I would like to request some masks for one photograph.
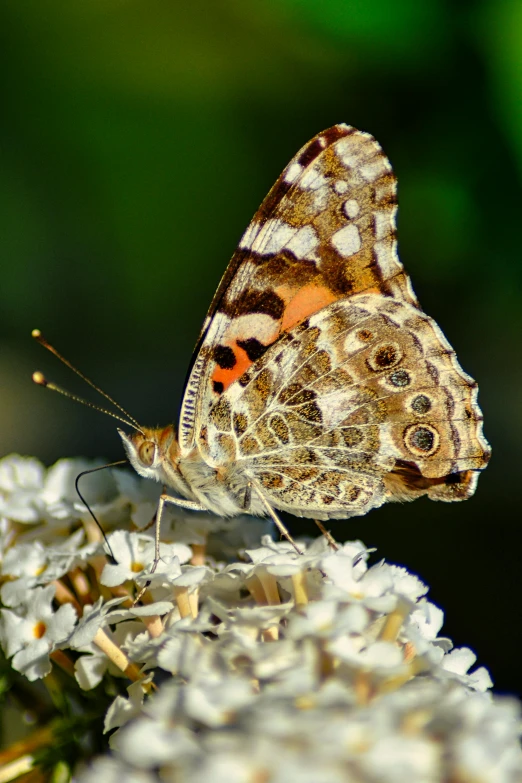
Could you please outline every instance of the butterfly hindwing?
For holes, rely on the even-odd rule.
[[[479,471],[490,453],[481,431],[482,416],[476,401],[476,383],[462,371],[454,353],[433,320],[411,305],[373,293],[335,302],[310,317],[278,340],[214,405],[200,432],[200,446],[209,464],[233,466],[253,478],[274,507],[301,515],[331,518],[359,515],[391,499],[407,500],[426,494],[438,500],[459,500],[473,493]]]

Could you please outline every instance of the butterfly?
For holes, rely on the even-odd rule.
[[[396,250],[396,181],[390,163],[373,136],[341,123],[318,134],[299,151],[280,176],[246,230],[216,292],[202,328],[186,383],[178,427],[141,428],[132,434],[119,431],[130,462],[141,476],[157,480],[179,496],[162,495],[162,501],[227,517],[246,513],[278,519],[279,510],[318,520],[341,519],[365,514],[387,502],[412,500],[424,495],[434,500],[457,501],[471,497],[491,451],[482,433],[482,414],[477,402],[477,383],[461,369],[454,351],[435,322],[422,311]]]

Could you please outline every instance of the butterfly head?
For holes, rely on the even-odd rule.
[[[129,435],[121,429],[117,429],[122,439],[129,461],[139,475],[168,484],[168,468],[177,462],[179,454],[179,449],[173,424],[163,428],[143,428]]]

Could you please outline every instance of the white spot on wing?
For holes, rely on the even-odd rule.
[[[348,184],[346,181],[342,180],[337,180],[334,184],[334,190],[340,195],[345,194],[348,189]]]
[[[312,226],[308,225],[298,230],[286,246],[288,250],[292,251],[298,259],[302,259],[310,257],[319,244],[319,238],[315,230]]]
[[[374,216],[375,236],[376,240],[380,240],[385,239],[392,231],[393,233],[394,225],[393,214],[388,211],[379,210],[374,212],[373,218]]]
[[[336,146],[336,151],[344,165],[352,168],[357,169],[366,161],[374,155],[377,150],[381,151],[376,143],[371,137],[367,138],[361,138],[364,134],[355,134],[340,140]]]
[[[289,183],[294,182],[301,173],[302,171],[302,167],[300,163],[294,162],[289,165],[287,170],[284,176],[284,180]]]
[[[235,339],[244,340],[254,337],[266,346],[277,337],[278,331],[278,322],[268,314],[258,313],[250,313],[231,319],[224,336],[227,341]]]
[[[362,176],[366,181],[370,182],[374,181],[383,175],[391,171],[391,166],[387,159],[382,155],[374,158],[370,161],[360,166],[359,171]]]
[[[253,242],[260,230],[261,226],[259,223],[252,221],[246,230],[244,234],[239,243],[240,248],[248,249],[252,247]]]
[[[319,242],[318,236],[312,226],[306,226],[302,228],[296,228],[279,219],[272,219],[267,221],[252,243],[252,250],[264,255],[277,253],[286,248],[293,252],[298,259],[306,258],[312,255]]]
[[[331,242],[338,252],[345,257],[351,256],[359,251],[361,247],[361,241],[359,232],[357,228],[354,224],[349,224],[332,235]]]
[[[269,219],[264,225],[257,235],[252,245],[252,250],[259,252],[263,254],[276,253],[285,247],[295,233],[295,229],[283,221],[276,219]]]
[[[385,277],[390,277],[403,267],[402,266],[398,258],[396,247],[396,243],[394,240],[390,245],[389,241],[383,240],[374,244],[374,251],[376,256],[377,262]]]
[[[244,391],[243,387],[242,387],[237,383],[232,383],[228,388],[226,392],[228,401],[232,405],[237,402],[238,398],[239,400]]]
[[[343,211],[346,216],[350,219],[354,218],[358,215],[360,210],[359,203],[354,199],[349,199],[343,203]]]
[[[327,184],[327,178],[322,174],[320,172],[317,166],[311,166],[304,173],[299,183],[300,187],[305,190],[316,190]]]

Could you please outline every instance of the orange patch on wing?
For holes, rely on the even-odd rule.
[[[281,331],[287,331],[302,321],[309,316],[317,312],[339,298],[326,286],[321,286],[314,283],[311,283],[303,287],[296,289],[290,289],[283,287],[276,289],[276,293],[283,298],[287,305],[284,312],[281,325]]]
[[[216,365],[210,380],[223,384],[223,392],[246,371],[253,363],[248,357],[245,351],[234,342],[228,343],[229,347],[233,350],[236,362],[233,368],[228,369],[224,369]]]
[[[286,305],[281,322],[275,330],[274,337],[269,344],[273,344],[282,332],[287,331],[311,315],[317,312],[339,298],[327,287],[312,283],[306,286],[297,288],[285,286],[278,287],[274,290],[284,301]],[[238,346],[234,339],[224,343],[233,350],[236,362],[233,368],[225,369],[216,364],[211,377],[212,382],[221,383],[224,391],[244,373],[253,363],[249,358],[244,350]]]

